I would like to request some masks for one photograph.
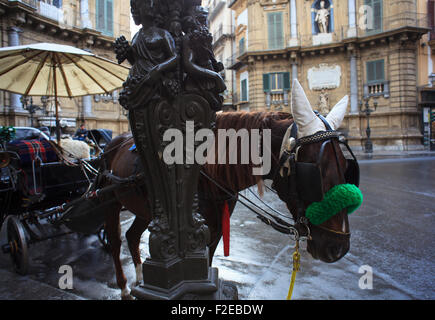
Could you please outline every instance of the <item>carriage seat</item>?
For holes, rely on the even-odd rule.
[[[32,166],[33,161],[39,159],[42,163],[46,163],[55,162],[59,161],[57,154],[50,142],[46,140],[38,140],[34,139],[32,140],[14,140],[8,144],[8,150],[17,153],[20,159],[20,163],[22,167]]]

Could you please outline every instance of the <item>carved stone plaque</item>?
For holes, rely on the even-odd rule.
[[[307,75],[308,82],[310,90],[334,89],[340,87],[341,79],[341,67],[337,65],[320,64],[318,67],[313,67],[308,70]]]

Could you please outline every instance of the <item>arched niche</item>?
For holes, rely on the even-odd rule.
[[[324,3],[324,8],[328,9],[329,11],[329,15],[328,32],[326,33],[330,33],[334,32],[334,9],[333,2],[332,0],[315,0],[312,5],[311,8],[312,33],[311,34],[316,35],[320,33],[320,30],[318,25],[316,21],[315,21],[317,13],[317,12],[321,7],[321,2],[323,1]]]

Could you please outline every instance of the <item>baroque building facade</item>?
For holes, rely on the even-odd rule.
[[[428,37],[430,26],[428,15],[429,1],[417,0],[394,1],[390,0],[231,0],[227,6],[234,11],[234,34],[233,55],[226,61],[229,68],[235,71],[233,102],[237,110],[277,110],[290,111],[290,96],[292,80],[297,78],[304,88],[313,108],[324,114],[345,95],[349,95],[350,103],[345,121],[340,129],[346,136],[351,146],[356,150],[363,150],[366,139],[367,118],[361,111],[361,103],[364,97],[370,97],[369,104],[372,109],[376,100],[377,108],[370,116],[371,137],[375,150],[388,150],[401,151],[423,149],[422,109],[419,102],[420,96],[419,90],[431,86],[430,76],[433,72],[432,55],[433,42]]]
[[[130,26],[130,1],[109,0],[0,0],[0,41],[2,47],[44,42],[68,45],[89,51],[109,60],[115,61],[113,46],[115,38],[124,35],[129,41],[131,37]],[[60,121],[63,133],[73,133],[80,124],[84,123],[88,129],[107,129],[112,130],[114,136],[124,132],[128,131],[128,121],[117,100],[118,94],[117,90],[109,95],[99,95],[74,98],[59,98],[60,110],[59,108]],[[0,91],[0,104],[1,110],[0,125],[13,126],[32,126],[36,127],[47,126],[53,132],[55,127],[54,108],[54,100],[48,91],[45,97],[25,97]]]
[[[234,13],[228,6],[228,0],[206,0],[202,2],[202,6],[208,10],[209,14],[209,29],[213,37],[213,49],[216,59],[224,64],[225,70],[221,72],[222,77],[224,78],[227,89],[224,94],[223,108],[225,111],[230,110],[234,110],[233,99],[233,94],[235,94],[236,90],[233,86],[235,82],[234,82],[233,78],[235,74],[235,71],[230,69],[227,63],[228,59],[232,56],[234,49]]]

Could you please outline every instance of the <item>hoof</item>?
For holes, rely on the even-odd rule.
[[[142,264],[138,264],[138,266],[137,264],[135,268],[136,274],[136,281],[135,285],[137,286],[138,285],[143,281]]]
[[[123,300],[135,300],[135,298],[129,294],[125,295],[122,295],[121,298]]]
[[[127,286],[126,288],[122,290],[121,295],[121,299],[124,300],[135,300],[133,296],[131,296],[130,291],[130,290]]]

